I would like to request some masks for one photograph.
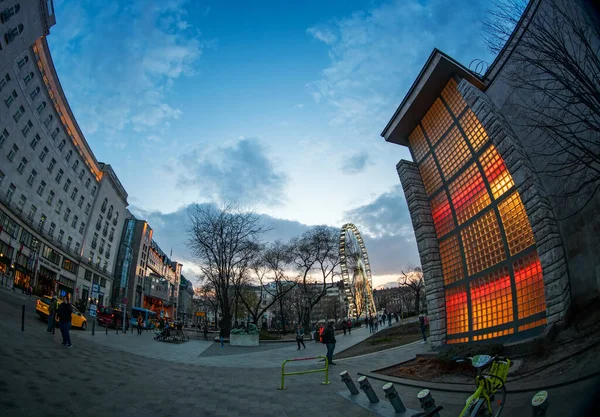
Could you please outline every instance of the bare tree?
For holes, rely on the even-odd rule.
[[[514,34],[518,42],[511,55],[505,78],[509,84],[522,92],[517,103],[522,126],[533,144],[533,152],[548,162],[536,168],[549,179],[553,185],[549,193],[556,201],[563,218],[571,216],[582,210],[596,197],[600,184],[600,26],[597,16],[583,0],[532,0],[529,10],[524,16],[520,31]],[[493,0],[494,7],[490,10],[484,23],[489,49],[497,53],[510,38],[512,30],[519,21],[527,3],[523,0]]]
[[[214,313],[215,321],[217,321],[219,305],[217,300],[215,291],[214,287],[211,283],[201,279],[196,280],[200,285],[195,290],[194,301],[195,307],[197,311],[204,311],[207,315],[206,319],[208,322],[208,313],[210,312]]]
[[[339,230],[324,226],[316,226],[305,232],[298,238],[293,239],[291,243],[294,265],[299,273],[298,284],[303,296],[304,306],[302,315],[305,328],[309,328],[311,313],[316,304],[327,294],[327,290],[335,285],[335,277],[340,274],[337,270],[340,263],[338,247],[339,243]]]
[[[420,302],[424,295],[425,288],[423,275],[421,267],[410,267],[406,272],[401,270],[401,276],[398,281],[399,287],[404,288],[414,301],[415,313],[418,314],[420,310]]]
[[[236,289],[247,274],[250,267],[260,252],[260,240],[266,229],[257,215],[252,212],[243,211],[230,204],[220,208],[210,205],[195,205],[190,208],[188,213],[190,224],[188,231],[190,251],[205,278],[214,288],[215,294],[222,314],[221,325],[224,334],[228,335],[231,329],[232,307],[235,300]]]

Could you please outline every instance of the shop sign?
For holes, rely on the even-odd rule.
[[[199,317],[204,317],[206,316],[206,312],[201,311],[197,311],[199,312],[196,312],[196,316]]]
[[[60,272],[60,268],[58,268],[53,264],[47,261],[42,258],[39,258],[39,260],[42,264],[50,269],[55,272]]]

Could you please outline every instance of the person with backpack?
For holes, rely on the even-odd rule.
[[[421,343],[423,344],[427,343],[426,329],[429,324],[429,320],[427,316],[425,315],[423,310],[422,309],[418,317],[419,319],[420,329],[423,337],[423,341]]]
[[[49,310],[47,330],[48,333],[52,333],[55,323],[55,318],[57,307],[57,301],[56,296],[53,296],[48,308]]]
[[[347,326],[348,326],[346,321],[343,321],[342,324],[343,335],[346,336],[347,330]]]
[[[304,331],[301,324],[299,324],[297,329],[296,332],[296,339],[298,346],[297,350],[300,350],[300,345],[302,345],[306,350],[306,347],[303,340],[304,336]]]
[[[327,349],[326,357],[329,365],[337,365],[333,361],[333,353],[335,349],[336,340],[335,337],[335,332],[333,322],[329,322],[327,328],[323,334],[322,343],[326,345]]]

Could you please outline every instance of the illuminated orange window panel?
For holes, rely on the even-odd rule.
[[[432,146],[434,146],[453,123],[453,120],[442,101],[438,98],[430,108],[422,120],[422,124],[428,136]]]
[[[451,78],[448,82],[441,94],[444,100],[448,105],[454,115],[458,117],[463,110],[466,106],[466,103],[460,94],[457,90],[457,82]]]
[[[441,262],[445,285],[458,281],[464,278],[464,272],[458,238],[455,234],[444,240],[439,243]]]
[[[463,136],[455,125],[441,141],[435,149],[435,153],[439,162],[444,178],[448,179],[455,174],[458,170],[464,166],[467,161],[471,158],[471,153]]]
[[[508,323],[514,320],[512,300],[511,280],[508,268],[504,267],[470,283],[472,314],[472,330],[480,330]]]
[[[432,156],[430,155],[425,158],[423,162],[419,164],[419,168],[424,184],[427,193],[430,197],[442,184],[442,180],[440,176],[439,171]]]
[[[415,162],[420,162],[429,150],[429,146],[424,135],[422,130],[420,126],[418,125],[409,136],[409,143],[415,157]]]
[[[467,262],[468,274],[472,275],[488,268],[500,262],[506,258],[498,222],[493,210],[489,210],[486,214],[473,223],[461,230],[461,234]]]
[[[453,230],[455,226],[455,223],[453,218],[449,201],[446,192],[443,190],[435,196],[430,202],[434,224],[438,238],[443,236]]]
[[[535,243],[532,229],[523,204],[518,193],[516,191],[498,205],[498,207],[507,238],[509,249],[512,256],[529,247]]]
[[[535,252],[516,261],[513,265],[517,295],[518,311],[518,318],[522,319],[546,310],[546,306],[542,270],[539,258],[536,252]]]
[[[518,327],[518,331],[522,331],[527,330],[547,324],[547,322],[546,318],[544,318],[533,322],[525,324]]]
[[[449,189],[451,198],[456,214],[457,220],[460,225],[488,206],[491,202],[490,198],[485,186],[483,179],[479,170],[474,163],[454,181],[450,184]]]
[[[473,337],[474,342],[475,341],[486,340],[488,339],[495,338],[507,335],[512,334],[514,333],[514,329],[505,329],[507,330],[493,332],[482,335],[477,335]]]
[[[493,145],[490,145],[482,154],[479,159],[491,188],[494,198],[497,199],[512,187],[515,185],[505,165],[503,160]]]
[[[464,343],[468,342],[468,338],[459,338],[455,339],[449,339],[447,340],[447,344],[455,344]]]
[[[446,310],[447,332],[448,335],[463,333],[468,331],[468,319],[467,294],[464,286],[457,287],[451,288],[445,290],[446,304]]]
[[[461,126],[472,146],[476,152],[481,149],[484,144],[488,141],[488,136],[485,130],[479,121],[474,113],[469,109],[468,109],[461,118],[459,122]]]

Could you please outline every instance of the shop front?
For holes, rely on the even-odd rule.
[[[54,295],[56,290],[57,273],[43,266],[40,266],[37,276],[36,294],[41,295]]]
[[[59,298],[66,296],[68,297],[69,301],[73,301],[73,294],[75,286],[75,281],[70,279],[64,275],[60,275],[58,281],[57,294]]]
[[[5,281],[10,275],[10,268],[13,252],[14,249],[9,245],[2,241],[0,241],[0,275],[2,279],[3,284],[6,285]]]
[[[157,314],[157,317],[174,318],[175,306],[167,301],[162,299],[150,296],[145,295],[143,298],[143,308],[153,311]]]
[[[15,264],[15,275],[14,286],[21,289],[27,289],[33,286],[34,279],[34,275],[32,271],[21,265]]]

